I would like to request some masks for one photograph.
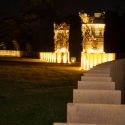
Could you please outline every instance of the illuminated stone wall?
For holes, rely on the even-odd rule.
[[[64,22],[65,23],[62,23],[59,25],[55,23],[54,24],[54,45],[55,49],[54,50],[56,51],[52,52],[40,52],[40,60],[45,62],[60,63],[69,63],[69,27],[70,29],[69,25]]]
[[[64,22],[65,23],[62,23],[59,25],[55,23],[54,24],[54,47],[55,47],[54,50],[56,51],[52,52],[40,52],[40,60],[45,62],[60,63],[69,63],[69,30],[70,26]]]
[[[21,57],[21,52],[20,51],[10,50],[0,50],[0,56],[3,57]]]
[[[80,29],[82,29],[83,43],[82,41],[83,52],[92,53],[97,53],[104,52],[104,32],[105,24],[82,24],[82,28]]]
[[[60,25],[54,23],[54,34],[55,32],[54,38],[55,52],[63,52],[61,53],[69,52],[69,30],[70,26],[64,22],[65,23],[61,23]]]
[[[69,52],[62,53],[60,52],[40,52],[40,60],[44,62],[58,63],[69,63]]]
[[[88,70],[94,66],[95,66],[102,63],[110,61],[115,60],[115,54],[113,53],[105,53],[104,50],[104,31],[105,27],[104,20],[104,13],[96,13],[93,15],[89,15],[83,12],[79,12],[79,15],[81,19],[82,24],[81,25],[82,34],[83,38],[82,44],[83,52],[81,54],[81,69],[86,70]]]
[[[81,55],[81,69],[85,70],[89,70],[89,69],[94,67],[92,66],[95,66],[102,63],[110,61],[115,60],[115,54],[113,53],[86,53],[82,52]]]
[[[41,60],[45,62],[56,62],[56,54],[53,52],[40,52],[40,60]]]
[[[82,24],[81,27],[83,39],[82,43],[83,51],[83,52],[90,53],[98,53],[102,52],[100,53],[104,52],[104,32],[105,24],[103,23],[104,19],[102,18],[100,17],[104,15],[100,13],[94,13],[96,14],[92,15],[91,16],[85,13],[79,12],[79,15],[81,19]],[[101,18],[101,21],[97,21],[100,19]]]

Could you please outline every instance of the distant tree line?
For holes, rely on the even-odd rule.
[[[65,11],[66,13],[66,9],[65,5],[62,0],[21,0],[21,12],[23,12],[23,16],[13,16],[4,18],[0,20],[0,49],[4,49],[3,48],[9,50],[17,49],[22,50],[33,51],[50,52],[54,51],[54,30],[53,23],[55,22],[59,24],[60,23],[64,22],[64,21],[70,24],[69,45],[69,49],[71,56],[73,56],[77,57],[78,61],[82,57],[80,57],[82,49],[81,43],[82,43],[81,22],[79,15],[75,15],[71,14],[66,17],[64,15]],[[105,12],[105,22],[106,26],[105,30],[104,47],[105,52],[125,52],[125,12],[121,15],[119,15],[117,11],[109,10]]]
[[[18,49],[23,50],[29,49],[33,51],[52,51],[54,50],[54,46],[53,37],[54,36],[53,29],[53,23],[56,19],[64,17],[63,16],[63,14],[65,10],[65,7],[62,0],[21,0],[21,6],[20,4],[21,10],[22,13],[23,11],[23,16],[21,17],[13,16],[4,18],[1,20],[0,21],[0,43],[6,43],[6,49],[10,50],[13,49],[14,49],[14,44],[16,43],[18,46],[19,44]],[[16,42],[12,42],[12,41],[16,41]]]

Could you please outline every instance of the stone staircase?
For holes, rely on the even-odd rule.
[[[101,64],[88,71],[88,72],[83,75],[85,76],[81,76],[81,81],[78,81],[78,89],[74,89],[73,92],[73,103],[68,103],[67,106],[67,123],[55,123],[52,125],[125,125],[125,105],[122,105],[121,102],[121,90],[115,90],[115,82],[113,82],[111,77],[110,76],[110,67],[112,63],[112,62],[108,63]]]

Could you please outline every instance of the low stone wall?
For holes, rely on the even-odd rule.
[[[40,52],[40,60],[44,61],[45,62],[51,62],[55,63],[56,61],[56,53],[52,52]]]
[[[117,60],[100,64],[91,69],[81,77],[81,81],[78,81],[78,89],[74,89],[73,92],[73,103],[68,103],[67,106],[67,123],[56,123],[56,122],[52,125],[125,125],[125,59],[119,59],[121,60]]]
[[[34,58],[40,59],[40,53],[38,52],[31,52],[33,51],[29,52],[27,51],[23,51],[9,50],[0,50],[0,57],[21,57]]]
[[[21,51],[11,50],[0,50],[0,57],[21,57]]]
[[[69,52],[63,52],[65,53],[60,52],[56,53],[57,52],[40,52],[40,60],[44,61],[45,62],[59,63],[69,63]]]
[[[86,53],[82,52],[81,55],[81,69],[86,70],[90,70],[88,69],[92,68],[97,65],[103,63],[115,60],[115,53]]]

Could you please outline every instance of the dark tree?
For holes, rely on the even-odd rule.
[[[22,26],[24,32],[23,32],[26,43],[31,43],[31,44],[33,47],[33,51],[54,51],[54,39],[53,41],[54,33],[53,24],[55,19],[61,17],[63,14],[65,9],[64,4],[62,0],[21,0],[21,9],[24,14],[24,18]]]
[[[21,11],[25,14],[23,15],[28,14],[34,14],[41,17],[42,19],[46,19],[46,20],[51,18],[55,18],[61,15],[63,15],[63,14],[65,10],[65,8],[63,0],[26,0],[28,1],[24,0],[21,0]]]
[[[117,53],[125,52],[125,46],[124,35],[125,31],[124,33],[124,28],[123,28],[124,23],[121,18],[116,11],[107,11],[105,15],[105,23],[106,25],[104,37],[104,51],[108,53],[108,52]]]
[[[13,45],[12,41],[15,40],[20,44],[21,44],[21,33],[20,26],[21,18],[19,17],[9,17],[2,19],[0,22],[0,41],[6,43],[7,47],[5,48],[10,50],[13,49],[14,49],[14,45]]]
[[[70,57],[76,57],[77,61],[80,61],[81,59],[82,45],[81,46],[82,42],[82,38],[81,25],[81,20],[79,16],[77,15],[69,15],[70,24],[70,28],[69,41],[69,45]]]

